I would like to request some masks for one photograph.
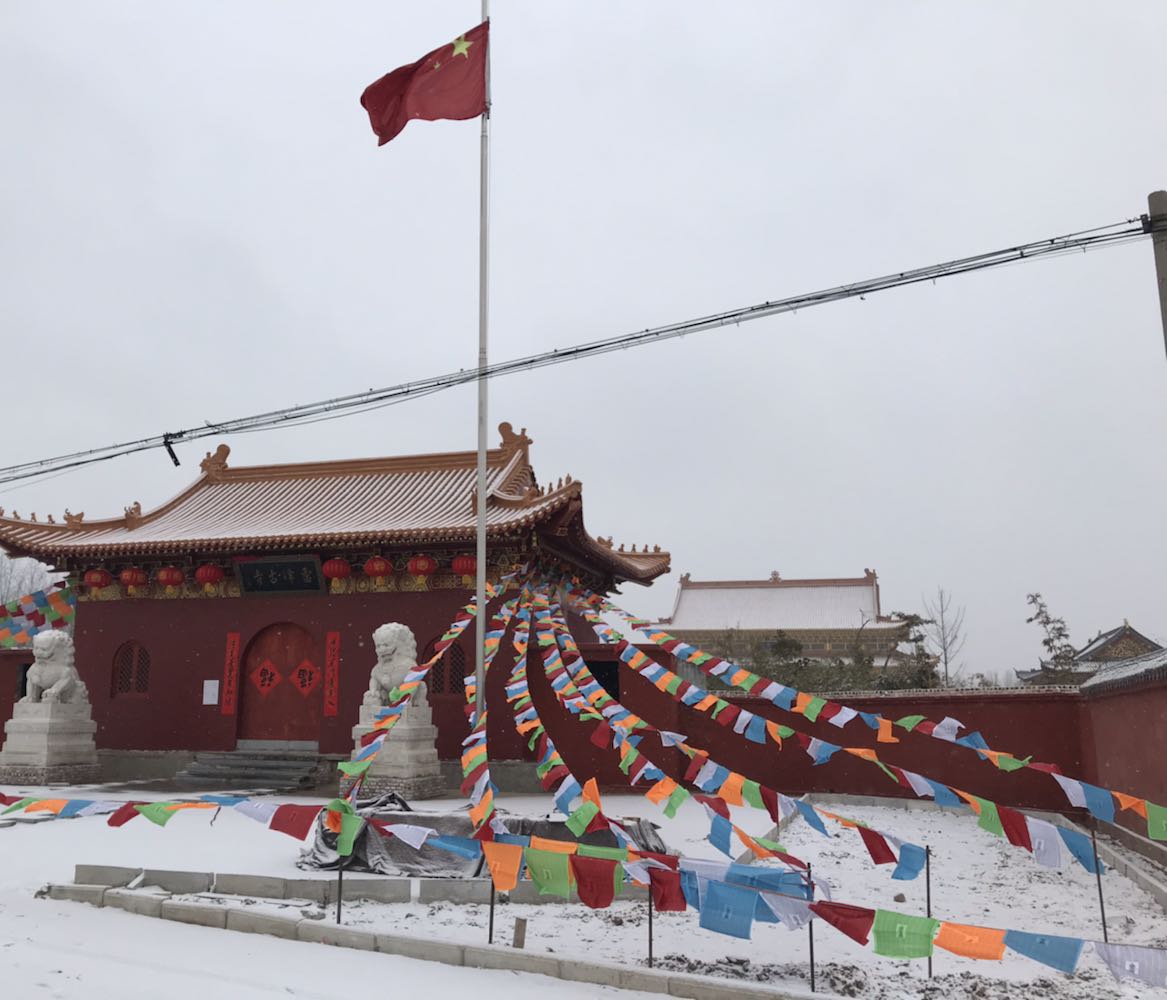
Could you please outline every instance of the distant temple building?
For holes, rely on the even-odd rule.
[[[80,596],[75,627],[77,667],[90,692],[100,751],[122,752],[127,776],[146,770],[150,759],[198,752],[273,749],[346,756],[352,749],[351,733],[375,658],[370,635],[380,624],[397,621],[413,629],[422,660],[472,594],[475,574],[476,452],[236,468],[228,465],[229,449],[224,444],[202,461],[200,479],[153,511],[134,503],[118,517],[102,520],[66,513],[61,522],[0,516],[0,546],[15,556],[31,556],[67,573]],[[530,438],[503,423],[500,446],[488,452],[488,579],[494,581],[518,564],[536,559],[563,567],[598,592],[609,592],[620,582],[648,583],[669,570],[669,554],[658,547],[637,552],[594,537],[584,528],[581,484],[568,477],[540,487],[529,459]],[[474,667],[472,628],[431,674],[429,690],[442,758],[457,758],[466,727],[462,677]],[[499,711],[500,752],[509,747],[517,758],[524,747]],[[500,670],[490,689],[502,700],[505,674]]]
[[[773,639],[779,631],[800,644],[802,657],[819,660],[848,659],[857,646],[872,657],[877,667],[897,655],[897,646],[908,638],[909,626],[902,621],[881,615],[879,583],[875,570],[866,569],[862,578],[797,579],[785,580],[775,571],[767,580],[693,581],[687,573],[681,577],[673,613],[659,624],[671,634],[711,652],[731,657]]]
[[[1100,634],[1075,654],[1072,669],[1056,671],[1044,661],[1038,669],[1025,671],[1015,671],[1018,680],[1025,685],[1061,684],[1081,685],[1093,678],[1105,668],[1110,676],[1118,673],[1127,661],[1143,663],[1147,654],[1162,652],[1164,647],[1138,632],[1125,619],[1122,625]]]

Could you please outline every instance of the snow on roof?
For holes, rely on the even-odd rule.
[[[776,574],[767,581],[693,581],[683,575],[672,617],[664,620],[670,631],[757,630],[857,629],[867,621],[866,629],[903,628],[902,623],[880,620],[878,585],[876,574],[868,569],[862,578],[782,580]]]
[[[1167,669],[1167,649],[1161,649],[1123,660],[1115,660],[1103,665],[1088,679],[1081,684],[1082,689],[1094,688],[1119,681],[1134,679],[1159,669]]]

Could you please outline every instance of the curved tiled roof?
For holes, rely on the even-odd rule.
[[[136,505],[117,518],[89,521],[68,516],[67,523],[53,524],[0,517],[0,545],[13,551],[45,558],[99,558],[203,552],[243,552],[421,542],[472,541],[476,530],[476,452],[463,452],[335,462],[229,468],[227,447],[222,445],[202,462],[203,475],[175,498],[145,513]],[[575,548],[583,543],[589,556],[620,578],[646,581],[668,570],[668,553],[624,554],[582,532],[581,484],[568,478],[555,486],[537,487],[528,456],[529,438],[502,424],[502,446],[488,451],[487,527],[491,536],[509,535],[553,519],[564,520],[557,533],[565,536],[567,520],[573,521]]]

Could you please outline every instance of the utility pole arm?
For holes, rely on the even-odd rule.
[[[1142,218],[1144,230],[1152,235],[1152,239],[1165,348],[1167,350],[1167,191],[1151,192],[1148,198],[1149,213]]]

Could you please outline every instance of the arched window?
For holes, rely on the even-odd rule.
[[[466,668],[466,654],[460,643],[455,642],[432,668],[427,680],[428,691],[430,695],[454,695],[460,698],[464,697],[464,680]],[[425,663],[432,657],[438,640],[430,640],[422,654],[420,662]]]
[[[113,661],[111,693],[114,697],[126,695],[142,695],[148,692],[149,684],[150,656],[145,647],[135,640],[129,640],[117,648]]]

